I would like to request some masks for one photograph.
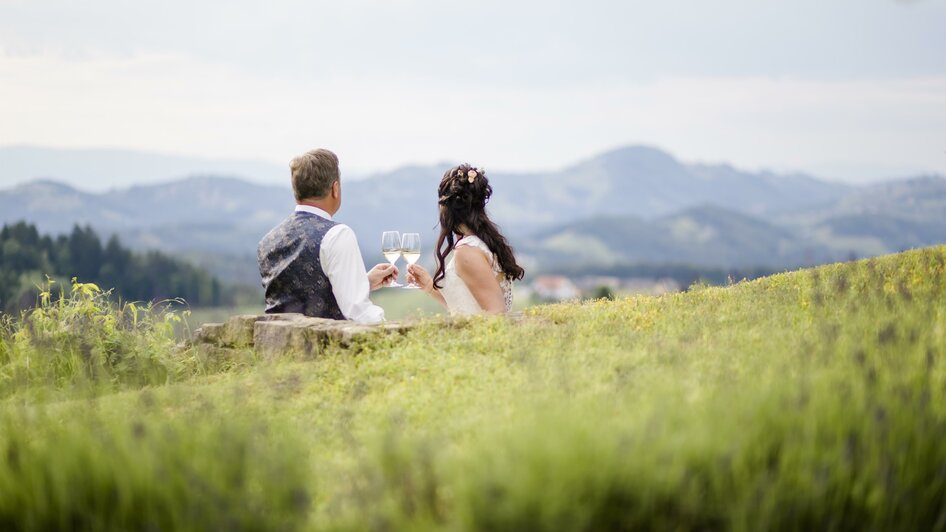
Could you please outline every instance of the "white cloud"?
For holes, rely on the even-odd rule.
[[[265,159],[281,164],[297,153],[314,146],[333,147],[350,169],[387,169],[403,163],[464,159],[499,169],[555,168],[621,143],[642,142],[662,146],[686,160],[729,161],[739,166],[828,171],[833,178],[864,179],[917,170],[946,171],[946,76],[900,79],[834,81],[759,77],[677,77],[648,82],[577,83],[540,89],[479,82],[452,76],[440,80],[341,78],[320,81],[254,75],[240,68],[200,61],[184,54],[94,55],[72,60],[50,53],[15,56],[0,54],[0,144],[27,143],[67,147],[120,147],[212,157]]]
[[[118,147],[216,157],[262,158],[282,165],[290,156],[313,145],[331,145],[356,169],[384,169],[402,163],[468,158],[495,168],[555,167],[619,144],[641,142],[660,145],[686,159],[728,161],[744,166],[810,170],[848,179],[876,178],[923,170],[944,171],[946,48],[946,3],[845,0],[728,0],[710,3],[675,0],[586,1],[550,0],[447,2],[441,0],[314,2],[305,0],[209,2],[176,0],[0,1],[0,144],[25,143],[78,147]]]

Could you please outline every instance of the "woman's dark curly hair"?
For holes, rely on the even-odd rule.
[[[446,257],[455,249],[455,235],[460,234],[462,227],[481,239],[495,254],[502,272],[510,280],[522,280],[525,270],[517,264],[513,249],[497,227],[488,217],[485,208],[492,194],[492,190],[484,171],[466,164],[462,164],[445,172],[439,187],[440,223],[441,230],[437,241],[436,254],[437,269],[433,281],[435,287],[441,288],[438,284],[445,276]]]

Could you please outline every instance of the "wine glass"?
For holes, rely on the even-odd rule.
[[[382,235],[382,253],[387,261],[393,266],[401,255],[401,237],[399,231],[384,231]],[[385,286],[392,287],[402,287],[403,285],[399,284],[396,278]]]
[[[408,264],[412,265],[416,263],[420,257],[421,249],[420,235],[417,233],[404,233],[402,236],[400,250],[404,258]],[[403,288],[412,289],[417,289],[421,287],[412,282],[407,285]]]

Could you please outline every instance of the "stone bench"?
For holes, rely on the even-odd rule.
[[[200,350],[219,354],[230,350],[243,349],[253,349],[265,360],[271,360],[290,354],[300,355],[306,358],[315,357],[331,344],[349,348],[382,335],[402,334],[416,325],[408,322],[387,322],[377,325],[364,325],[353,322],[309,317],[299,314],[236,315],[223,323],[205,324],[194,332],[192,341]]]

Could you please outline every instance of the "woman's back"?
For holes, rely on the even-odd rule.
[[[508,313],[512,306],[512,281],[523,279],[524,271],[517,263],[512,248],[497,226],[489,219],[486,206],[492,194],[492,188],[483,170],[467,164],[462,164],[446,171],[438,187],[440,233],[435,247],[436,273],[432,276],[416,263],[408,268],[409,278],[442,304],[454,315],[465,315],[485,313],[494,314]],[[471,235],[455,241],[457,235]]]
[[[469,315],[482,314],[483,310],[457,271],[456,258],[456,251],[445,267],[441,291],[450,315]],[[512,281],[503,273],[495,254],[482,239],[474,235],[469,235],[462,238],[456,242],[455,248],[468,247],[480,250],[486,257],[495,275],[505,303],[505,312],[510,312],[512,305]]]

